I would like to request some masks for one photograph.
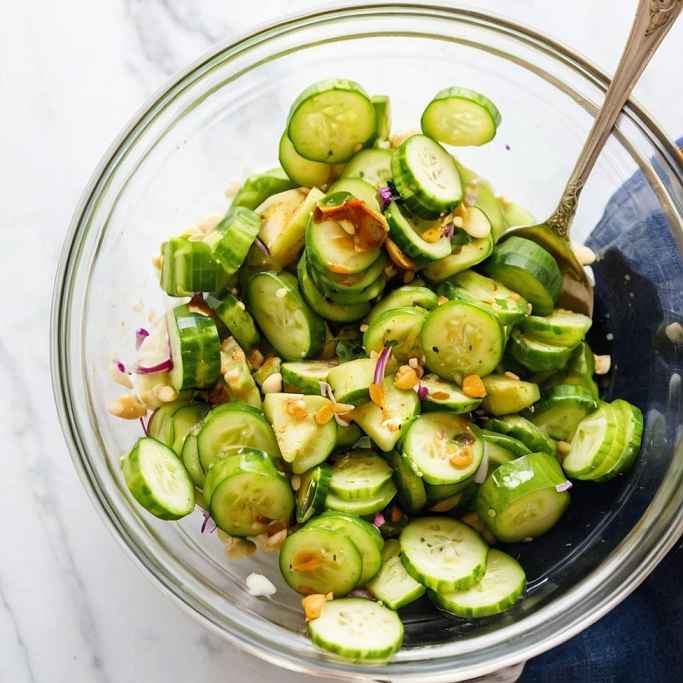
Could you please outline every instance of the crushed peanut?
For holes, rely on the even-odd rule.
[[[301,477],[298,475],[293,475],[290,481],[292,488],[295,492],[299,490],[301,486]]]
[[[600,375],[605,375],[610,371],[611,367],[611,356],[608,354],[604,355],[600,355],[594,354],[595,370],[595,374]]]
[[[419,383],[419,378],[414,368],[413,368],[408,365],[401,365],[399,368],[394,377],[394,385],[399,389],[407,390],[412,388]]]
[[[158,400],[164,403],[169,403],[176,400],[178,396],[178,392],[171,386],[167,385],[158,385],[154,387],[154,393]]]
[[[364,323],[360,325],[360,332],[364,333],[365,332],[369,329],[369,325]]]
[[[301,398],[297,398],[295,399],[291,399],[286,402],[286,412],[291,416],[298,420],[302,420],[308,418],[308,412],[307,412],[304,400]]]
[[[401,425],[401,421],[399,417],[389,418],[389,419],[385,420],[381,423],[382,427],[387,429],[391,432],[395,432],[399,430]]]
[[[282,377],[281,373],[273,373],[264,380],[261,387],[264,394],[275,393],[280,393],[282,390]]]
[[[590,265],[595,262],[597,258],[592,249],[585,245],[573,242],[571,242],[571,248],[578,262],[584,266]]]
[[[163,258],[161,254],[158,254],[153,257],[152,262],[154,268],[160,271],[162,269],[163,263]]]
[[[311,621],[320,617],[323,608],[327,600],[326,594],[313,594],[307,596],[302,599],[302,603],[306,619],[306,621]]]
[[[391,260],[395,265],[404,270],[414,270],[416,266],[415,262],[408,258],[391,239],[387,238],[385,241],[387,252]]]
[[[264,357],[260,350],[255,347],[250,353],[247,359],[250,369],[256,370],[262,366],[264,361]]]
[[[332,406],[333,412],[338,415],[347,415],[355,410],[355,406],[351,404],[339,403],[333,403]]]
[[[132,394],[127,394],[110,403],[108,409],[111,415],[125,419],[137,419],[146,415],[147,411],[146,406],[142,403]]]
[[[464,377],[462,388],[464,394],[469,397],[474,398],[484,398],[487,394],[485,386],[480,376],[476,374],[471,374]]]
[[[437,305],[440,306],[444,304],[448,303],[449,299],[446,297],[442,295],[440,295],[437,299]]]
[[[334,413],[332,402],[328,402],[316,411],[315,418],[314,417],[316,424],[323,426],[332,420]]]
[[[242,538],[233,538],[230,544],[226,543],[225,546],[225,551],[230,559],[239,559],[251,556],[256,552],[257,547],[255,543],[250,540]]]
[[[400,132],[394,134],[390,136],[389,140],[391,147],[395,149],[401,145],[404,141],[413,136],[421,133],[421,131],[417,129],[411,129],[409,130]]]
[[[509,378],[513,380],[519,381],[520,377],[514,373],[510,371],[505,371],[504,375]]]

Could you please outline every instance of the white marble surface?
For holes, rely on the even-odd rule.
[[[287,12],[302,11],[320,4],[309,0],[252,2],[217,0],[37,0],[0,3],[0,100],[1,104],[0,171],[3,205],[0,221],[5,324],[0,335],[0,436],[4,449],[0,491],[0,526],[3,542],[0,563],[0,683],[83,681],[114,683],[142,680],[151,683],[187,680],[284,681],[305,680],[303,676],[280,672],[222,642],[180,610],[129,561],[94,511],[73,470],[54,412],[49,382],[48,325],[52,278],[68,223],[80,192],[101,154],[134,111],[178,69],[218,42]],[[477,5],[515,18],[548,32],[584,53],[609,71],[613,69],[629,25],[634,0],[575,0],[566,4],[531,0],[481,0]],[[683,22],[675,28],[643,78],[636,94],[672,135],[683,132],[683,96],[672,96],[672,83],[679,83]]]

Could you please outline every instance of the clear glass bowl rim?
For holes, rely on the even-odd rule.
[[[51,315],[50,356],[53,391],[60,422],[77,473],[97,509],[116,538],[142,568],[154,577],[155,583],[175,598],[188,612],[228,640],[259,657],[290,670],[344,678],[440,681],[466,680],[530,658],[561,643],[585,629],[622,601],[647,577],[683,533],[683,485],[683,472],[679,471],[656,494],[645,514],[607,561],[566,594],[533,615],[493,633],[471,639],[467,651],[456,651],[447,645],[418,648],[425,658],[410,658],[378,666],[359,665],[332,659],[304,657],[297,650],[295,636],[274,625],[231,619],[220,623],[214,619],[201,599],[185,590],[182,582],[135,543],[107,503],[105,494],[99,490],[88,462],[89,456],[79,433],[79,422],[71,406],[68,349],[72,291],[82,248],[88,237],[88,223],[96,208],[98,195],[107,189],[107,180],[116,170],[115,160],[134,144],[146,121],[185,83],[194,81],[215,58],[230,59],[255,42],[265,43],[288,30],[322,20],[328,22],[348,17],[350,13],[447,18],[499,28],[513,37],[562,59],[604,91],[610,78],[584,58],[554,40],[517,23],[469,8],[405,3],[346,3],[273,22],[240,38],[216,47],[176,76],[141,108],[104,154],[82,194],[67,235],[55,280]],[[666,163],[668,172],[683,186],[683,174],[678,149],[645,110],[631,99],[625,108],[631,118],[637,120]],[[679,221],[679,238],[683,239],[683,230]]]

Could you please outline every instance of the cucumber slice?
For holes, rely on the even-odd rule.
[[[121,459],[121,468],[127,485],[134,498],[149,512],[160,519],[171,520],[179,519],[191,513],[195,505],[195,497],[193,484],[182,463],[171,449],[152,438],[140,438],[129,453]]]
[[[325,293],[332,292],[355,293],[365,292],[370,287],[382,276],[386,263],[386,257],[383,251],[375,262],[366,270],[356,274],[348,275],[332,273],[331,271],[315,269],[309,262],[308,267],[313,269],[310,274],[312,279]]]
[[[335,444],[335,450],[346,449],[354,446],[359,439],[362,438],[363,434],[362,430],[356,424],[352,423],[347,426],[342,426],[337,422],[337,438]]]
[[[405,140],[393,153],[392,162],[392,175],[396,188],[410,210],[422,218],[434,219],[454,208],[460,201],[463,194],[461,182],[454,160],[443,147],[433,140],[423,135],[415,135]]]
[[[328,374],[332,368],[336,367],[337,363],[330,361],[309,361],[307,362],[294,362],[282,364],[281,371],[283,382],[286,386],[305,394],[320,395],[320,383],[327,381]]]
[[[403,625],[397,613],[370,600],[359,598],[349,598],[341,600],[333,600],[324,604],[320,617],[311,621],[308,625],[308,631],[312,641],[320,647],[350,660],[377,662],[387,660],[400,649],[403,641]]]
[[[451,301],[430,312],[422,328],[421,339],[427,368],[444,379],[455,381],[460,375],[477,374],[483,376],[492,372],[501,361],[505,344],[505,339],[503,327],[495,315],[477,306],[459,301]]]
[[[375,109],[376,117],[376,140],[388,140],[391,132],[391,112],[390,97],[383,95],[376,95],[371,97],[371,101]]]
[[[597,402],[589,390],[577,385],[565,385],[561,384],[553,387],[545,398],[535,406],[531,421],[555,440],[571,441],[579,424],[586,416],[597,408]]]
[[[294,498],[287,478],[273,466],[266,452],[242,448],[240,452],[228,456],[219,462],[208,472],[205,483],[204,492],[209,505],[212,518],[220,529],[233,536],[255,536],[264,533],[271,522],[289,523],[294,507]]]
[[[488,413],[498,416],[519,412],[531,406],[540,399],[540,391],[537,384],[513,379],[504,375],[490,375],[482,379],[486,389],[487,395],[483,401],[482,406]]]
[[[385,187],[392,177],[391,164],[392,155],[391,151],[383,149],[367,149],[361,151],[352,158],[346,165],[342,174],[342,179],[347,178],[358,178],[368,183],[376,188]]]
[[[329,485],[331,477],[331,469],[329,465],[323,463],[307,471],[302,477],[300,487],[296,495],[296,518],[298,523],[302,524],[308,521],[312,517],[320,513],[324,510],[324,503],[329,490]]]
[[[427,265],[423,272],[426,278],[434,282],[440,282],[481,262],[488,258],[494,250],[494,243],[492,233],[485,237],[474,239],[467,239],[464,243],[453,246],[451,255]],[[486,216],[473,206],[468,212],[473,216],[478,216],[483,220]]]
[[[548,379],[543,382],[543,389],[547,390],[558,384],[571,384],[578,385],[588,390],[596,401],[599,397],[598,388],[593,376],[595,370],[593,353],[589,346],[585,342],[581,342],[576,348],[566,366],[565,370],[555,373]]]
[[[147,427],[148,436],[157,440],[170,448],[172,448],[175,439],[174,428],[172,417],[175,412],[185,406],[192,404],[187,401],[175,401],[175,402],[164,404],[160,407],[156,409],[150,418]]]
[[[325,503],[327,509],[360,516],[365,515],[371,515],[387,507],[397,493],[396,487],[392,481],[387,481],[376,494],[370,497],[351,500],[344,499],[332,492],[328,493]]]
[[[253,318],[247,310],[245,304],[229,293],[225,293],[218,297],[210,294],[205,301],[213,309],[216,315],[227,328],[231,336],[233,336],[241,347],[248,351],[259,344],[260,337]]]
[[[206,472],[226,453],[237,447],[253,448],[265,451],[272,459],[280,459],[280,453],[273,431],[261,412],[245,404],[235,402],[220,405],[212,409],[204,419],[197,434],[197,446],[202,467]]]
[[[404,254],[419,264],[424,264],[444,258],[451,254],[451,240],[446,236],[441,236],[435,241],[427,241],[423,236],[427,230],[421,232],[418,227],[419,223],[410,221],[396,202],[392,201],[384,212],[389,225],[390,236]],[[435,226],[441,235],[440,223],[436,222],[432,227],[426,229],[433,230]]]
[[[335,597],[345,595],[356,587],[362,573],[362,559],[355,545],[347,536],[323,528],[308,525],[288,536],[281,548],[279,556],[279,565],[283,578],[293,590],[303,594],[325,594],[332,592]]]
[[[532,213],[518,204],[514,202],[503,200],[503,198],[499,198],[499,202],[509,227],[513,227],[538,224],[538,222]]]
[[[515,604],[523,594],[526,586],[526,577],[524,571],[518,562],[505,553],[496,549],[490,549],[487,559],[486,571],[480,582],[474,587],[467,590],[444,593],[431,593],[430,595],[439,606],[456,615],[465,618],[479,618],[493,615],[503,612]]]
[[[499,466],[490,474],[479,490],[476,502],[476,509],[479,516],[496,538],[504,542],[513,543],[542,535],[554,526],[567,508],[570,498],[568,492],[557,492],[556,486],[567,481],[556,458],[545,453],[531,453]]]
[[[382,274],[368,287],[364,290],[357,292],[346,292],[331,290],[327,290],[327,296],[334,302],[340,305],[354,305],[365,304],[373,299],[377,298],[383,291],[386,285],[386,277]]]
[[[209,408],[206,404],[193,403],[182,406],[172,413],[171,418],[173,425],[173,441],[171,447],[174,452],[180,457],[182,454],[184,443],[189,433],[203,418],[207,413]]]
[[[518,294],[492,279],[470,270],[466,270],[455,275],[452,279],[441,284],[438,290],[439,294],[451,299],[458,299],[481,305],[495,313],[504,325],[514,325],[527,315],[528,307],[527,301]]]
[[[223,268],[229,276],[237,272],[246,258],[252,244],[258,235],[261,227],[261,219],[253,210],[242,207],[230,208],[227,216],[204,238],[204,242],[209,246],[213,257]]]
[[[221,358],[221,368],[224,380],[229,390],[231,400],[236,400],[258,409],[261,409],[261,395],[252,375],[243,350],[232,337],[228,337],[222,343],[220,352]]]
[[[197,423],[187,436],[183,445],[181,457],[183,463],[195,486],[202,489],[205,481],[205,473],[200,461],[197,443],[197,434],[201,425]]]
[[[191,312],[186,304],[172,309],[165,315],[169,334],[170,350],[173,367],[170,373],[171,384],[177,391],[207,388],[213,386],[220,376],[220,344],[218,332],[214,320],[202,314]]]
[[[299,360],[316,355],[322,348],[325,337],[325,328],[322,319],[314,313],[304,301],[298,289],[296,278],[288,273],[277,273],[265,271],[255,274],[249,281],[247,291],[247,304],[261,330],[280,356],[289,361]]]
[[[367,358],[361,358],[343,363],[329,371],[328,381],[338,402],[351,404],[357,406],[367,402],[369,398],[369,386],[373,383],[376,360]]]
[[[406,361],[412,357],[420,358],[423,354],[421,343],[421,333],[427,314],[425,310],[418,307],[404,307],[387,310],[383,313],[369,325],[363,336],[363,345],[367,353],[374,351],[378,353],[386,346],[391,346],[393,355],[397,361]]]
[[[264,382],[272,375],[280,373],[282,363],[280,358],[276,356],[269,356],[264,361],[260,368],[253,373],[254,379],[259,386],[259,387],[263,387]]]
[[[403,438],[403,452],[410,460],[414,468],[428,484],[454,484],[469,479],[477,471],[483,456],[483,445],[480,439],[474,434],[469,421],[462,416],[449,412],[432,412],[417,417],[407,429]]]
[[[456,384],[441,380],[437,375],[431,374],[427,374],[421,380],[421,385],[427,388],[428,392],[422,403],[424,411],[439,411],[448,410],[457,413],[468,413],[476,409],[481,404],[482,399],[467,397]]]
[[[442,592],[468,589],[479,582],[484,575],[488,548],[477,532],[464,524],[451,518],[435,516],[413,520],[403,531],[400,536],[401,558],[406,569],[413,578],[432,590]]]
[[[591,326],[593,320],[585,315],[562,309],[555,309],[550,315],[545,317],[535,315],[529,316],[521,322],[520,329],[528,336],[538,341],[559,346],[574,347],[583,340]]]
[[[471,478],[454,484],[435,485],[426,483],[425,486],[427,494],[428,503],[433,503],[443,501],[465,491],[474,485]]]
[[[503,210],[490,183],[472,170],[464,166],[456,160],[455,160],[461,179],[463,186],[468,186],[468,192],[474,195],[475,203],[473,204],[484,213],[490,222],[492,235],[494,241],[498,240],[508,227],[508,223]]]
[[[479,435],[483,440],[489,459],[489,463],[496,466],[530,453],[530,449],[521,441],[513,437],[484,429],[479,429]]]
[[[385,460],[371,451],[363,450],[358,450],[345,455],[332,466],[332,477],[330,483],[330,489],[333,494],[345,500],[367,499],[376,495],[391,478],[392,470]]]
[[[334,164],[348,161],[359,147],[363,145],[376,134],[376,116],[374,107],[369,97],[358,83],[345,79],[329,79],[311,85],[300,94],[293,104],[289,115],[287,133],[297,152],[306,159]]]
[[[292,189],[294,185],[282,168],[275,168],[268,171],[248,177],[231,203],[231,207],[245,207],[249,209],[255,209],[271,196]]]
[[[356,547],[362,559],[362,573],[358,582],[358,586],[364,586],[379,572],[382,562],[382,553],[384,541],[380,533],[376,527],[365,520],[348,514],[333,511],[329,511],[311,520],[307,527],[323,528],[346,536]]]
[[[367,320],[368,325],[374,323],[382,314],[391,309],[417,306],[430,311],[438,306],[438,297],[433,291],[423,286],[409,285],[405,285],[391,292],[374,306]]]
[[[289,177],[295,184],[306,187],[320,187],[325,185],[329,182],[332,175],[333,167],[331,164],[314,161],[305,158],[298,154],[293,144],[285,132],[280,139],[279,148],[279,161],[285,171]]]
[[[398,491],[398,498],[402,508],[407,512],[413,514],[418,512],[427,504],[427,495],[424,482],[421,477],[416,474],[408,458],[394,451],[390,456],[390,461],[394,470],[393,475],[393,479]]]
[[[315,418],[318,411],[326,406],[331,406],[329,399],[316,395],[307,395],[280,393],[268,393],[264,400],[264,414],[272,425],[283,459],[291,465],[293,472],[300,474],[325,460],[334,448],[336,440],[336,426],[332,418],[324,424],[319,424]],[[302,407],[301,415],[297,412]]]
[[[525,418],[517,415],[508,415],[500,418],[492,418],[485,421],[484,427],[489,430],[510,436],[520,441],[533,452],[544,452],[554,456],[556,449],[555,442],[535,425]]]
[[[366,205],[377,213],[381,213],[381,209],[378,198],[377,188],[371,183],[359,178],[343,177],[332,185],[328,191],[328,195],[341,192],[348,192],[354,197],[363,201]]]
[[[553,256],[543,248],[528,239],[513,236],[496,246],[491,256],[484,265],[484,271],[491,276],[522,296],[532,305],[535,315],[551,315],[559,296],[562,278],[560,270]]]
[[[595,472],[600,473],[603,463],[607,464],[606,472],[615,464],[626,443],[625,425],[621,411],[606,403],[600,402],[598,409],[579,423],[570,445],[570,451],[563,461],[562,466],[567,475],[574,479],[592,479]]]
[[[379,448],[386,453],[394,448],[400,437],[402,429],[420,409],[420,403],[416,393],[411,390],[401,390],[395,387],[392,378],[387,378],[383,381],[384,395],[384,403],[382,409],[370,401],[356,408],[353,414],[353,419]]]
[[[178,237],[167,240],[161,247],[162,265],[160,283],[162,288],[169,296],[176,297],[190,296],[197,292],[205,292],[218,291],[227,285],[228,276],[223,269],[214,259],[208,246],[203,242],[191,241],[184,237]]]
[[[575,347],[559,346],[538,341],[529,335],[523,333],[518,329],[514,329],[511,335],[509,349],[512,357],[529,370],[536,372],[561,369],[565,367],[571,357]]]
[[[621,399],[617,399],[611,404],[613,408],[621,412],[622,421],[625,426],[625,445],[616,461],[610,467],[606,460],[592,476],[597,481],[606,481],[629,469],[633,464],[639,453],[643,435],[644,424],[642,412],[635,406]]]
[[[410,576],[403,565],[400,557],[396,555],[385,560],[378,575],[368,584],[367,588],[374,597],[388,607],[395,610],[399,609],[415,601],[424,595],[426,588]],[[397,542],[398,549],[400,553],[400,546]]]
[[[443,143],[455,146],[479,146],[487,143],[495,137],[496,131],[501,122],[501,115],[491,100],[476,91],[461,87],[450,87],[439,91],[427,106],[421,118],[421,126],[424,134]]]
[[[366,303],[348,304],[339,304],[326,297],[312,280],[305,254],[300,259],[297,269],[298,278],[303,296],[311,308],[319,315],[328,320],[336,322],[351,322],[363,318],[370,309],[370,304]]]

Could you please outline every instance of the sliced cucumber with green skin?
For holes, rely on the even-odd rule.
[[[305,158],[298,154],[293,144],[285,132],[280,139],[279,148],[279,159],[280,163],[287,174],[296,185],[307,187],[318,187],[326,185],[330,180],[332,174],[333,168],[331,164],[314,161]]]
[[[487,217],[491,225],[492,238],[496,242],[509,226],[504,212],[496,196],[493,188],[489,182],[470,169],[464,166],[456,160],[455,162],[459,172],[463,186],[469,186],[468,190],[474,194],[475,198],[475,206],[481,210]]]
[[[509,227],[514,227],[526,225],[533,225],[538,223],[538,222],[532,213],[515,202],[508,201],[500,198],[499,202]]]
[[[326,382],[330,370],[339,364],[331,361],[308,361],[306,362],[294,362],[281,364],[281,372],[284,385],[306,394],[321,395],[320,382]]]
[[[524,334],[518,328],[512,331],[509,343],[509,350],[513,358],[531,371],[538,372],[563,369],[571,357],[575,347],[560,346],[538,341],[528,334]]]
[[[482,399],[469,397],[462,392],[457,384],[441,380],[436,374],[428,374],[423,377],[420,382],[421,386],[426,387],[428,393],[422,401],[422,406],[425,411],[439,411],[448,410],[458,413],[468,413],[476,409],[481,404]]]
[[[369,401],[369,386],[373,383],[376,360],[367,358],[363,358],[342,363],[328,373],[328,381],[338,402],[351,404],[357,406]]]
[[[598,388],[593,376],[595,370],[594,357],[591,349],[585,342],[581,342],[574,351],[564,370],[556,373],[548,380],[543,383],[543,389],[546,390],[551,388],[557,384],[573,384],[581,386],[589,391],[596,400],[599,398],[599,393]]]
[[[172,309],[166,315],[167,326],[169,334],[170,350],[173,367],[170,372],[170,382],[177,391],[207,388],[213,386],[220,376],[220,342],[217,328],[213,319],[204,315],[192,312],[186,304]]]
[[[534,408],[531,420],[534,424],[554,439],[566,441],[571,441],[579,424],[586,416],[597,408],[597,402],[590,391],[578,385],[567,385],[561,384],[553,387],[547,395]]]
[[[440,282],[481,262],[488,258],[494,250],[493,236],[490,234],[484,238],[471,239],[462,245],[454,246],[451,254],[445,258],[431,263],[422,271],[426,278],[434,282]],[[471,207],[470,212],[476,210]]]
[[[215,261],[207,244],[199,241],[191,241],[184,237],[178,237],[170,239],[163,243],[161,250],[162,264],[160,281],[161,287],[169,296],[176,297],[190,296],[195,293],[217,291],[226,286],[228,279],[228,275],[219,264]]]
[[[472,486],[473,486],[473,477],[454,484],[449,484],[435,485],[426,483],[425,487],[427,495],[428,503],[436,503],[450,498],[464,492]]]
[[[495,432],[484,429],[479,429],[479,435],[484,442],[489,459],[489,464],[496,466],[530,453],[530,449],[522,442],[508,435]]]
[[[255,209],[271,196],[291,189],[295,186],[282,168],[276,168],[265,172],[248,177],[234,198],[231,204],[231,208],[236,207],[245,207],[249,209]]]
[[[160,519],[171,520],[179,519],[191,513],[195,505],[194,486],[183,464],[171,449],[155,439],[143,437],[139,439],[129,453],[121,459],[121,467],[127,485],[134,498],[149,512]]]
[[[280,358],[276,356],[270,356],[265,359],[263,363],[253,374],[254,379],[258,385],[261,389],[266,380],[272,375],[280,373],[282,362]]]
[[[553,440],[530,421],[523,417],[516,415],[508,415],[503,417],[487,419],[484,425],[485,428],[492,431],[511,436],[520,441],[529,448],[531,452],[544,452],[554,456],[556,450],[556,446]]]
[[[540,399],[540,391],[537,384],[511,378],[504,375],[490,375],[482,379],[487,393],[483,401],[482,406],[487,412],[496,416],[517,413],[531,406]]]
[[[433,291],[423,286],[409,285],[405,285],[391,292],[374,306],[367,320],[368,325],[374,323],[382,314],[391,309],[417,306],[430,311],[438,306],[438,297]]]
[[[316,395],[307,395],[280,393],[267,393],[264,400],[264,413],[273,428],[283,460],[291,464],[293,472],[299,474],[324,461],[335,447],[336,437],[336,427],[333,419],[321,425],[315,419],[317,412],[324,407],[332,405],[329,399]],[[306,417],[299,417],[293,407],[301,405]]]
[[[246,258],[250,248],[258,235],[261,227],[261,218],[252,210],[241,206],[230,210],[225,218],[204,238],[204,242],[209,246],[213,257],[223,268],[229,276],[237,272]]]
[[[349,448],[355,445],[358,440],[363,436],[363,433],[359,426],[353,423],[346,426],[342,426],[337,422],[337,438],[335,444],[335,450]]]
[[[229,390],[230,399],[239,401],[258,409],[262,407],[261,395],[252,374],[243,349],[237,343],[233,337],[228,337],[222,342],[220,351],[221,359],[221,368],[223,375],[223,380]]]
[[[615,409],[612,405],[601,402],[597,410],[585,418],[579,423],[570,445],[570,451],[561,463],[566,475],[574,479],[593,479],[595,473],[600,473],[602,464],[607,463],[606,472],[614,465],[626,445],[626,426],[623,415],[619,409]]]
[[[371,101],[375,109],[376,117],[376,140],[388,140],[391,132],[391,110],[390,97],[383,95],[376,95],[371,97]]]
[[[253,318],[247,310],[245,304],[230,293],[225,293],[218,297],[210,294],[205,301],[213,309],[216,315],[243,349],[248,351],[259,344],[260,336]]]
[[[209,410],[209,406],[205,404],[195,403],[183,406],[174,411],[171,417],[173,424],[173,442],[171,446],[172,450],[180,457],[182,454],[184,443],[189,433],[203,418]]]
[[[356,661],[380,662],[388,659],[401,648],[403,640],[403,625],[397,613],[373,601],[362,598],[347,598],[342,600],[333,600],[324,604],[320,617],[308,623],[308,632],[313,643],[344,658]]]
[[[384,560],[381,570],[375,578],[368,584],[367,588],[374,597],[388,607],[395,610],[399,609],[413,602],[423,596],[426,590],[424,586],[408,574],[398,554]],[[400,553],[400,545],[396,542],[397,548]]]
[[[375,284],[376,280],[382,276],[387,260],[385,255],[382,251],[376,261],[374,261],[368,269],[359,273],[351,275],[342,275],[330,272],[329,270],[324,270],[315,269],[311,263],[308,263],[308,267],[313,269],[310,274],[314,282],[326,293],[332,291],[347,293],[358,293],[366,291],[369,287]]]
[[[410,460],[417,472],[421,473],[424,481],[430,484],[454,484],[468,479],[477,471],[483,456],[483,444],[473,431],[470,422],[462,416],[449,412],[432,412],[418,416],[406,429],[402,442],[403,452]],[[469,463],[462,466],[455,466],[451,461],[457,456],[465,456],[469,454]]]
[[[452,279],[445,282],[439,286],[438,293],[450,299],[459,299],[481,305],[486,307],[496,314],[504,325],[514,325],[524,318],[528,311],[528,302],[518,294],[492,279],[470,270],[466,270],[455,275]]]
[[[365,450],[357,450],[343,456],[332,466],[332,477],[330,483],[330,492],[345,500],[367,499],[376,495],[391,478],[392,470],[384,459],[371,451]]]
[[[343,499],[332,492],[328,493],[325,503],[326,508],[330,510],[334,510],[360,516],[373,514],[387,507],[397,493],[396,487],[392,481],[387,481],[376,494],[370,497],[351,500]]]
[[[155,410],[149,420],[147,427],[148,436],[154,438],[170,448],[172,448],[175,439],[174,428],[172,417],[175,412],[185,406],[192,404],[188,401],[175,401],[175,402],[164,404]]]
[[[205,473],[200,461],[197,443],[197,434],[200,428],[200,424],[197,424],[190,432],[187,436],[183,445],[181,457],[183,463],[195,486],[201,489],[204,485],[205,479]]]
[[[329,485],[331,477],[331,467],[327,464],[323,463],[309,470],[302,475],[299,489],[296,494],[296,518],[298,523],[302,524],[308,521],[310,518],[323,512],[325,500],[329,490]]]
[[[367,149],[359,152],[347,163],[342,174],[341,178],[359,178],[376,188],[385,187],[392,177],[391,164],[392,155],[391,151],[383,149]]]
[[[294,507],[294,498],[289,482],[285,476],[274,467],[267,453],[252,449],[240,449],[242,450],[221,460],[207,474],[204,490],[212,518],[220,529],[233,536],[254,536],[264,533],[271,522],[289,523]]]
[[[308,527],[322,528],[342,534],[349,538],[356,547],[362,559],[362,573],[358,582],[358,586],[364,586],[379,572],[382,562],[382,553],[384,541],[380,533],[376,527],[365,520],[349,514],[333,511],[327,511],[310,521]]]
[[[442,236],[435,241],[431,242],[424,239],[418,229],[417,225],[411,222],[396,202],[392,201],[385,211],[385,216],[389,225],[390,236],[404,254],[419,264],[424,264],[442,259],[451,254],[451,246],[450,237]]]
[[[394,448],[400,437],[402,429],[420,409],[420,403],[416,393],[411,390],[401,390],[394,386],[392,378],[387,378],[383,381],[384,397],[383,407],[381,408],[370,401],[356,408],[353,414],[353,419],[382,451],[389,452]]]
[[[392,162],[393,181],[401,197],[411,211],[422,218],[434,219],[454,208],[462,198],[463,192],[460,177],[454,160],[443,147],[433,140],[423,135],[415,135],[405,140],[393,153]]]
[[[273,430],[260,411],[242,403],[234,402],[220,405],[212,409],[204,419],[197,435],[197,443],[201,465],[206,472],[226,453],[237,447],[253,448],[265,451],[272,459],[280,459],[280,453]]]
[[[267,271],[255,274],[249,281],[247,291],[247,304],[263,333],[282,358],[291,361],[300,360],[317,355],[322,348],[325,338],[325,327],[322,319],[311,310],[302,297],[298,289],[296,278],[287,272],[276,273]]]
[[[513,236],[497,246],[483,267],[486,273],[523,297],[532,305],[534,314],[543,316],[551,314],[559,297],[561,287],[562,275],[555,259],[549,252],[530,240]]]
[[[354,81],[346,79],[329,79],[314,84],[305,89],[295,100],[289,113],[287,133],[297,152],[306,159],[334,164],[348,161],[359,147],[363,145],[376,134],[376,114],[372,102],[361,86]]]
[[[279,566],[283,577],[290,587],[297,592],[304,594],[325,594],[332,592],[336,598],[345,595],[357,586],[362,573],[362,559],[355,545],[347,536],[323,528],[308,525],[288,536],[281,548],[279,556]]]
[[[561,346],[573,347],[583,340],[591,326],[593,320],[585,315],[562,309],[556,309],[548,316],[531,315],[521,322],[520,329],[529,336],[538,341]]]
[[[601,482],[609,480],[631,468],[639,453],[643,435],[644,426],[643,415],[639,408],[621,399],[617,399],[611,404],[613,408],[621,412],[625,431],[625,445],[616,461],[610,465],[605,461],[593,475],[593,479]]]
[[[487,560],[488,548],[477,532],[464,524],[451,518],[434,516],[413,520],[402,532],[400,538],[401,558],[408,573],[425,586],[439,592],[464,590],[478,583],[484,575]]]
[[[419,307],[403,307],[388,310],[383,313],[370,324],[363,337],[363,345],[367,353],[374,351],[378,353],[386,346],[391,346],[393,356],[399,361],[405,361],[413,357],[421,358],[423,352],[421,345],[421,332],[428,313]]]
[[[380,204],[378,198],[377,188],[369,182],[359,178],[343,177],[334,183],[328,190],[328,195],[340,192],[348,192],[354,197],[361,200],[370,208],[376,212],[381,213]]]
[[[501,121],[501,115],[491,100],[476,91],[461,87],[449,87],[438,92],[426,108],[421,119],[422,131],[428,136],[443,143],[455,146],[480,146],[492,140]]]
[[[545,453],[532,453],[499,466],[487,478],[479,490],[476,502],[477,514],[495,537],[504,542],[515,543],[544,534],[556,524],[568,506],[570,499],[569,493],[556,491],[556,486],[565,483],[566,479],[561,467],[555,458]]]
[[[503,326],[495,315],[477,306],[459,301],[451,301],[430,312],[422,328],[421,339],[428,369],[445,379],[454,381],[461,375],[476,374],[483,376],[492,372],[501,361],[505,344],[505,338]]]
[[[526,576],[520,564],[509,555],[497,549],[490,549],[487,559],[486,571],[479,584],[468,590],[451,592],[431,593],[430,597],[441,607],[454,614],[463,618],[479,618],[498,614],[508,609],[516,603],[523,594],[526,586]]]
[[[398,498],[402,508],[407,512],[413,514],[419,512],[427,503],[427,495],[424,482],[416,473],[407,457],[395,451],[390,454],[390,459],[393,469],[393,479],[398,491]]]
[[[334,302],[340,305],[354,305],[365,304],[380,296],[386,285],[386,277],[382,274],[368,287],[364,290],[357,292],[346,292],[331,290],[327,291],[327,296]]]

